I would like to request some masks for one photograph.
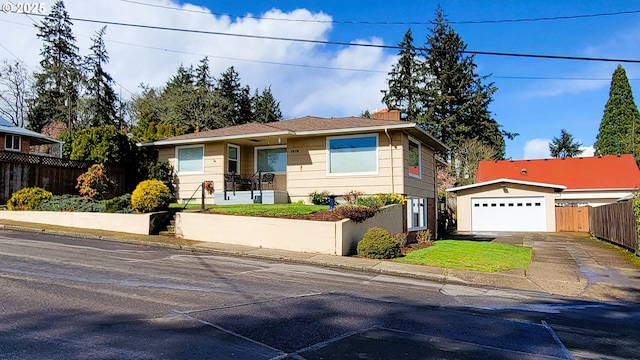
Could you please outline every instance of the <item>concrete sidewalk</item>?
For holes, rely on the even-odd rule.
[[[597,300],[621,302],[640,302],[640,258],[613,245],[592,239],[585,233],[506,233],[463,235],[456,238],[500,242],[531,247],[533,251],[532,263],[527,270],[513,270],[490,273],[397,263],[390,261],[287,251],[211,242],[185,246],[161,244],[161,236],[143,235],[130,236],[120,233],[85,231],[69,228],[52,230],[32,224],[12,224],[1,225],[6,229],[13,230],[47,232],[68,235],[138,243],[147,243],[197,252],[207,252],[225,255],[242,256],[369,272],[423,279],[442,283],[515,289]]]

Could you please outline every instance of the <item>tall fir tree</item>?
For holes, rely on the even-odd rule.
[[[256,88],[252,101],[253,115],[254,121],[261,123],[265,123],[274,122],[282,120],[282,114],[280,108],[280,103],[274,98],[270,87],[266,87],[260,94]]]
[[[85,66],[87,73],[86,86],[85,93],[83,97],[84,111],[81,115],[83,127],[92,127],[106,125],[112,125],[119,129],[123,129],[123,124],[117,113],[118,104],[119,100],[112,86],[113,80],[111,76],[105,71],[104,66],[108,63],[109,59],[103,38],[106,30],[106,26],[96,32],[95,36],[91,38],[92,42],[90,49],[91,53],[85,58]]]
[[[549,145],[550,155],[555,158],[571,158],[582,154],[584,150],[579,149],[583,145],[574,139],[572,135],[566,130],[562,128],[560,137],[554,137]]]
[[[389,74],[388,85],[388,90],[382,90],[383,96],[382,100],[388,108],[398,110],[410,121],[417,121],[422,108],[421,99],[421,93],[425,85],[425,73],[424,64],[417,58],[417,51],[413,43],[412,29],[408,29],[399,45],[400,49],[399,54],[399,58],[397,64],[393,65],[392,70]]]
[[[253,116],[251,106],[251,101],[250,90],[248,86],[242,86],[240,80],[239,74],[235,70],[233,65],[221,74],[214,91],[214,100],[217,114],[217,122],[220,127],[236,125],[247,123],[253,121]]]
[[[492,118],[488,107],[497,88],[491,83],[485,84],[486,76],[479,76],[475,71],[476,67],[473,56],[466,56],[465,51],[467,46],[447,21],[440,6],[437,7],[435,19],[431,21],[432,25],[422,55],[426,60],[427,81],[422,100],[425,111],[423,116],[417,121],[454,151],[463,141],[476,138],[485,144],[496,149],[500,158],[504,156],[505,146],[504,138],[498,123]]]
[[[609,94],[609,98],[605,106],[604,113],[595,144],[595,155],[606,155],[623,154],[630,153],[635,155],[636,162],[640,163],[640,154],[638,150],[640,143],[640,115],[636,104],[634,100],[632,90],[624,68],[618,65],[613,74]]]
[[[40,54],[43,58],[40,62],[41,71],[35,74],[35,98],[30,102],[28,118],[28,127],[32,130],[39,132],[48,124],[53,121],[60,121],[66,123],[69,128],[73,128],[77,118],[76,113],[82,74],[80,66],[80,58],[72,30],[72,23],[63,2],[59,0],[51,7],[51,11],[40,24],[35,24],[38,31],[37,37],[43,41],[43,45]]]

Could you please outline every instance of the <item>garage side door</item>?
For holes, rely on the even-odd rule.
[[[512,231],[516,232],[525,231],[546,231],[546,212],[545,199],[542,195],[532,197],[507,197],[485,198],[471,198],[471,224],[472,231]]]

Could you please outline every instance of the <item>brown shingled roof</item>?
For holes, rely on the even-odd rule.
[[[342,130],[346,132],[370,128],[403,128],[415,135],[427,137],[431,146],[438,150],[446,150],[445,146],[434,138],[421,130],[413,123],[394,120],[381,120],[357,117],[325,118],[310,116],[264,124],[260,123],[251,123],[233,126],[207,131],[182,135],[157,141],[148,145],[164,145],[184,143],[192,143],[200,139],[204,141],[214,141],[218,138],[231,137],[243,138],[256,136],[288,134],[293,136],[308,132],[321,132],[325,131],[332,133]]]

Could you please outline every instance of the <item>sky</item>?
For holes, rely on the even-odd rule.
[[[65,0],[65,5],[74,24],[73,29],[81,55],[88,55],[91,36],[110,21],[104,38],[110,61],[106,68],[116,82],[114,88],[126,99],[139,92],[141,84],[157,87],[164,85],[180,65],[195,65],[207,55],[215,77],[233,65],[243,82],[253,90],[269,87],[280,104],[285,120],[308,115],[326,117],[357,116],[363,112],[383,109],[381,90],[388,89],[388,75],[398,58],[398,50],[375,46],[354,46],[358,44],[394,46],[401,42],[406,31],[411,28],[416,48],[424,45],[438,3],[469,51],[616,59],[640,61],[640,3],[634,0],[539,0],[535,1],[501,0],[420,1],[398,0],[391,2],[364,0],[335,1],[191,0]],[[549,158],[548,143],[565,129],[586,148],[583,156],[591,155],[608,95],[612,73],[618,65],[624,66],[637,97],[640,92],[640,63],[552,59],[487,55],[474,55],[477,74],[489,76],[484,83],[493,82],[498,89],[489,108],[502,129],[520,134],[513,140],[507,140],[506,158],[517,159]],[[12,4],[10,12],[0,11],[0,60],[23,61],[30,70],[38,70],[42,43],[36,36],[34,24],[42,21],[41,12],[48,13],[54,1],[46,0],[30,15],[16,13],[19,3],[14,0],[0,0],[0,5]],[[189,30],[182,31],[142,28],[138,25]],[[278,40],[274,38],[313,40],[309,41]]]

